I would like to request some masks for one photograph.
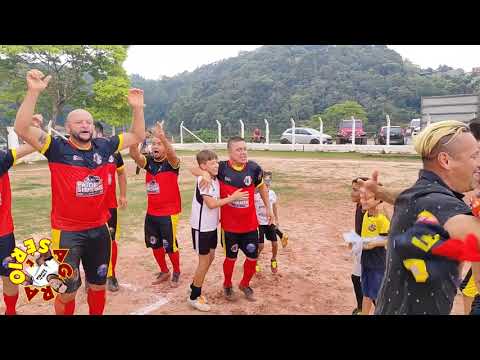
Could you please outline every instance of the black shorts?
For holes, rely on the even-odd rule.
[[[116,241],[119,234],[119,229],[117,212],[117,208],[110,208],[109,211],[111,215],[110,219],[108,221],[108,225],[110,232],[112,241]]]
[[[217,230],[212,231],[208,232],[201,232],[197,230],[192,228],[192,235],[193,247],[199,255],[208,255],[212,249],[216,249],[218,241],[218,237]]]
[[[222,246],[225,251],[226,257],[236,259],[240,248],[247,258],[256,259],[258,255],[258,231],[256,231],[245,233],[233,233],[227,232],[222,230]]]
[[[164,216],[155,216],[147,214],[145,220],[145,226],[144,228],[146,248],[158,249],[163,247],[167,253],[170,253],[178,251],[177,233],[178,215]]]
[[[263,244],[265,238],[270,241],[275,242],[277,241],[276,230],[275,226],[276,225],[273,224],[269,225],[259,225],[259,243]]]
[[[0,276],[4,276],[8,277],[12,270],[8,266],[9,260],[8,262],[9,257],[11,260],[11,254],[15,247],[15,241],[14,234],[12,233],[0,237],[0,258],[1,262],[0,271]]]
[[[80,260],[84,269],[86,281],[91,284],[98,285],[104,285],[106,282],[111,253],[111,238],[107,225],[92,229],[80,231],[70,231],[52,230],[52,249],[67,249],[69,250],[64,262],[69,264],[73,270],[73,275],[65,280],[67,287],[67,293],[75,292],[80,287],[82,283],[79,270]]]

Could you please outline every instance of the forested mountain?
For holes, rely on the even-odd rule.
[[[477,83],[471,75],[443,66],[436,71],[431,69],[423,70],[402,58],[398,53],[384,46],[355,45],[351,46],[307,45],[284,46],[273,45],[263,47],[251,52],[241,52],[239,56],[203,66],[192,72],[186,72],[170,78],[165,77],[160,80],[146,80],[137,75],[131,77],[132,85],[145,89],[147,106],[145,110],[147,122],[152,123],[155,119],[164,118],[169,130],[176,134],[181,120],[189,129],[196,130],[204,128],[216,129],[215,119],[221,121],[226,133],[238,133],[240,118],[246,123],[249,131],[255,126],[263,126],[263,118],[269,119],[273,132],[279,133],[289,126],[289,119],[308,120],[314,115],[322,113],[329,106],[349,100],[356,101],[365,108],[370,130],[385,122],[385,114],[389,113],[394,123],[406,123],[412,118],[419,116],[421,96],[469,93],[476,91]]]
[[[255,126],[264,127],[263,118],[270,120],[271,132],[278,134],[290,126],[290,118],[297,120],[297,124],[311,120],[313,116],[321,114],[323,119],[327,119],[327,131],[334,132],[338,117],[328,115],[339,111],[338,105],[333,112],[331,106],[348,101],[348,107],[357,102],[364,108],[360,111],[368,121],[367,130],[373,131],[385,122],[385,114],[389,114],[394,124],[406,124],[411,118],[419,117],[421,96],[470,93],[477,92],[480,87],[479,78],[442,65],[437,69],[422,69],[403,59],[398,53],[384,46],[355,45],[351,46],[317,45],[273,45],[261,47],[252,52],[241,52],[238,56],[201,67],[192,72],[185,72],[173,77],[165,77],[160,80],[148,80],[136,75],[131,76],[131,85],[144,89],[146,102],[145,115],[149,126],[157,119],[165,119],[169,133],[178,137],[180,121],[191,130],[210,129],[216,131],[215,119],[223,123],[224,135],[239,134],[239,119],[244,120],[248,135]],[[7,125],[13,122],[13,116],[0,111],[0,123]],[[11,80],[3,79],[0,72],[0,92],[12,86]],[[63,123],[64,112],[76,105],[67,103],[63,114],[59,115],[59,124]],[[12,109],[19,105],[12,103]]]

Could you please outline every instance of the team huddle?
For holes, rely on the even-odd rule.
[[[119,286],[115,270],[117,260],[119,231],[117,209],[127,207],[126,193],[127,189],[126,172],[120,150],[127,149],[139,168],[145,170],[146,193],[148,201],[144,230],[146,247],[151,249],[160,270],[151,285],[156,285],[169,280],[172,286],[179,286],[181,270],[177,232],[181,201],[178,179],[181,161],[164,133],[163,124],[157,123],[152,130],[152,144],[149,152],[139,150],[139,145],[145,142],[145,131],[143,90],[130,89],[127,100],[132,109],[133,117],[130,131],[109,137],[104,137],[102,124],[94,121],[90,113],[81,109],[70,111],[65,122],[67,137],[50,135],[42,129],[42,117],[34,112],[39,95],[47,88],[51,76],[44,76],[38,69],[27,72],[27,92],[15,118],[15,131],[26,144],[6,152],[0,152],[0,256],[2,263],[0,269],[7,315],[15,315],[19,288],[9,280],[11,255],[15,247],[14,229],[11,211],[11,193],[8,170],[19,159],[37,150],[47,158],[51,176],[51,218],[52,238],[51,249],[67,249],[68,253],[63,261],[73,269],[72,274],[62,279],[51,275],[50,285],[57,293],[54,306],[57,315],[74,315],[76,294],[82,283],[79,264],[83,267],[89,314],[100,315],[105,312],[106,290],[119,291]],[[210,306],[202,291],[203,282],[214,257],[219,235],[225,256],[223,266],[224,278],[223,289],[226,300],[235,300],[236,296],[232,281],[235,263],[240,249],[244,254],[243,275],[238,287],[248,300],[255,300],[250,281],[259,270],[258,261],[266,237],[272,244],[271,272],[278,272],[277,251],[277,235],[285,248],[289,237],[278,229],[277,196],[270,187],[272,174],[263,171],[257,163],[248,160],[245,141],[239,137],[232,137],[228,143],[229,161],[219,161],[214,151],[204,150],[197,154],[198,167],[192,168],[191,173],[197,177],[192,203],[191,222],[193,247],[200,259],[186,301],[199,311],[210,311]],[[37,262],[37,267],[55,263],[50,255]],[[116,183],[118,177],[120,195],[117,202]],[[171,276],[165,255],[169,257],[172,268]]]

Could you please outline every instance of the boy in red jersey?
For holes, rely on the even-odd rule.
[[[148,200],[148,205],[144,228],[146,248],[152,248],[154,256],[160,268],[160,272],[152,285],[156,285],[168,280],[170,273],[164,256],[167,252],[173,267],[171,285],[175,287],[179,285],[180,267],[177,236],[177,227],[179,215],[181,211],[181,200],[178,179],[180,160],[165,134],[162,125],[157,122],[153,130],[152,137],[151,156],[146,156],[141,153],[136,145],[130,147],[130,156],[134,159],[138,166],[146,170],[146,188]]]
[[[222,245],[225,251],[226,257],[223,267],[224,273],[224,294],[227,300],[235,300],[232,284],[232,278],[234,267],[238,254],[238,250],[242,250],[246,257],[243,276],[239,288],[245,295],[248,300],[254,301],[253,290],[250,286],[250,280],[256,272],[256,266],[258,254],[258,223],[254,199],[254,193],[257,188],[267,210],[267,216],[268,224],[271,224],[274,217],[268,195],[268,190],[263,181],[263,170],[258,164],[247,159],[247,148],[244,139],[240,137],[231,137],[227,145],[229,156],[229,161],[219,161],[218,179],[220,184],[220,197],[225,199],[240,188],[249,193],[248,199],[235,201],[221,208]],[[192,173],[196,176],[203,176],[201,187],[209,186],[211,182],[211,177],[209,173],[198,168],[193,168]]]

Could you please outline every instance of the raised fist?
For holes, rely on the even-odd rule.
[[[127,99],[129,104],[132,108],[140,107],[144,108],[144,94],[143,90],[134,88],[129,90]]]
[[[51,74],[45,77],[43,73],[38,70],[34,69],[27,72],[27,77],[26,75],[28,91],[29,90],[41,92],[48,86],[48,84],[51,78]]]

